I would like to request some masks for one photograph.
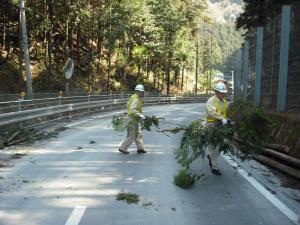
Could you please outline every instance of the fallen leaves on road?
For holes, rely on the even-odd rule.
[[[131,193],[119,193],[116,198],[119,201],[125,201],[129,204],[138,204],[140,200],[139,199],[139,195]]]

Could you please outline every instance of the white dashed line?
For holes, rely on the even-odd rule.
[[[77,225],[79,224],[82,217],[86,209],[86,206],[76,206],[73,211],[65,225]]]

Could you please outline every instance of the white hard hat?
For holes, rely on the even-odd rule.
[[[144,87],[143,85],[139,84],[137,86],[136,84],[135,91],[145,92]]]
[[[227,89],[225,84],[221,82],[219,82],[215,84],[214,89],[216,91],[223,93],[227,93]]]

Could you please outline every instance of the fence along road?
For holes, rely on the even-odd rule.
[[[109,111],[121,108],[126,108],[126,104],[128,99],[128,95],[101,95],[91,96],[86,96],[63,97],[27,100],[23,100],[8,102],[4,102],[0,103],[3,111],[8,111],[10,112],[0,114],[0,127],[15,126],[22,128],[26,128],[39,125],[43,123],[47,123],[57,121],[63,119],[87,115],[88,114],[101,111]],[[208,98],[208,95],[192,96],[156,96],[154,97],[150,95],[144,98],[144,105],[161,104],[206,102]]]

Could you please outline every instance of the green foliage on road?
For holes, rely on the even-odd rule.
[[[128,203],[129,204],[138,204],[140,200],[139,197],[139,195],[131,193],[120,193],[116,196],[116,200],[120,201],[124,201]]]
[[[173,179],[174,184],[184,189],[188,189],[189,188],[194,184],[196,180],[196,176],[192,174],[187,170],[180,170],[174,177],[174,181]]]

